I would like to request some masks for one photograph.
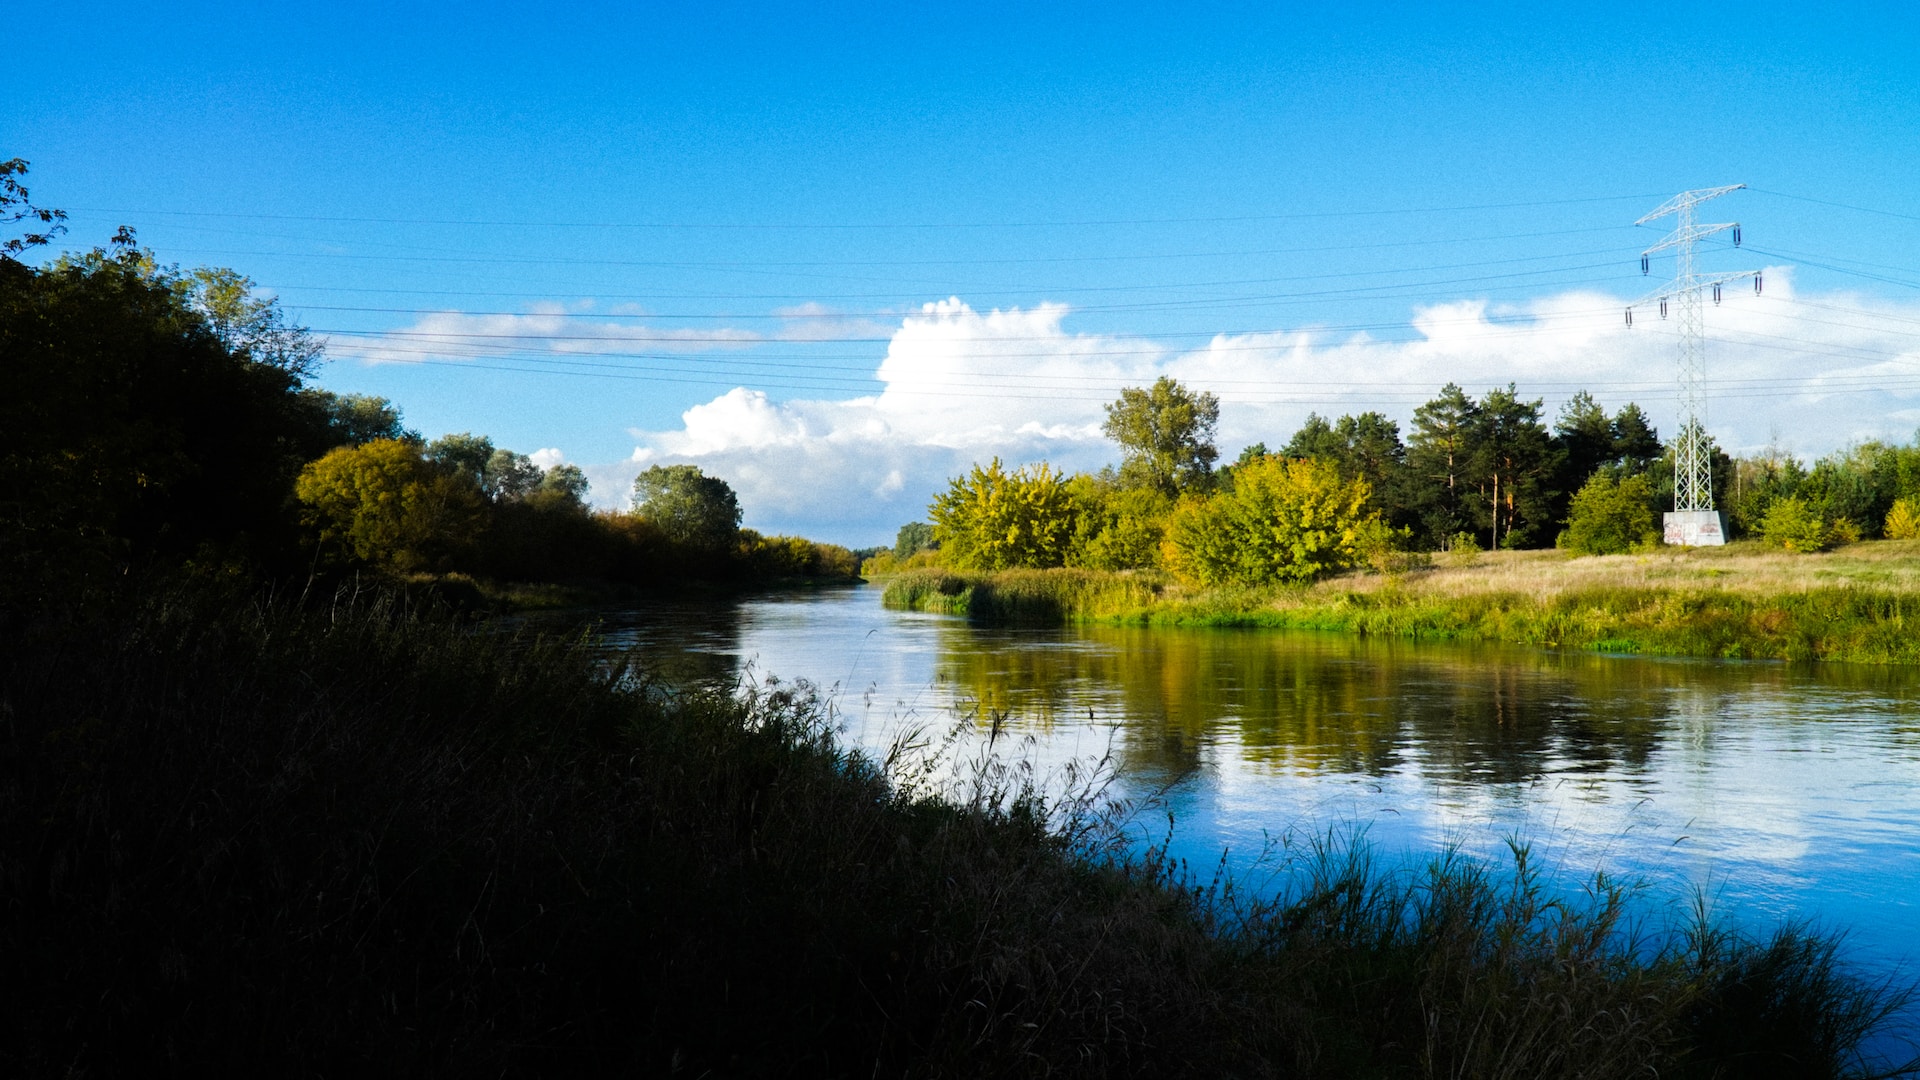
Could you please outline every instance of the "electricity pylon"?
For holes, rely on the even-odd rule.
[[[1720,302],[1722,284],[1751,275],[1757,294],[1762,286],[1758,270],[1704,276],[1695,270],[1695,247],[1701,240],[1731,229],[1736,247],[1742,242],[1739,223],[1697,224],[1694,210],[1699,204],[1745,187],[1741,184],[1682,192],[1634,223],[1639,226],[1672,215],[1678,220],[1673,232],[1641,254],[1642,273],[1649,272],[1652,255],[1673,248],[1678,261],[1673,279],[1627,308],[1626,323],[1631,328],[1634,307],[1657,305],[1664,319],[1670,303],[1676,308],[1679,336],[1679,382],[1680,426],[1674,446],[1674,512],[1666,517],[1667,542],[1691,545],[1724,543],[1724,521],[1713,506],[1711,453],[1706,432],[1707,406],[1704,382],[1705,346],[1701,295],[1710,290],[1716,305]]]

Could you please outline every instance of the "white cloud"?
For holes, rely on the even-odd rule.
[[[453,311],[424,314],[408,327],[364,337],[332,335],[327,343],[330,354],[376,363],[403,363],[427,360],[466,360],[511,359],[530,355],[579,356],[646,352],[670,349],[677,351],[744,348],[764,340],[754,331],[725,327],[709,329],[659,328],[632,321],[613,321],[613,316],[630,319],[633,315],[618,308],[596,318],[589,305],[571,308],[551,303],[526,314],[473,314]]]
[[[550,469],[567,461],[564,454],[559,448],[541,448],[528,455],[530,461],[543,469]]]
[[[1281,445],[1312,410],[1329,416],[1378,409],[1406,426],[1414,409],[1451,380],[1475,395],[1512,381],[1525,398],[1545,398],[1549,419],[1571,393],[1586,388],[1611,409],[1636,400],[1665,432],[1675,424],[1676,325],[1651,309],[1636,310],[1633,330],[1624,326],[1622,298],[1578,290],[1511,306],[1465,300],[1413,310],[1410,331],[1389,335],[1327,326],[1219,337],[1187,350],[1143,338],[1070,332],[1061,304],[978,313],[956,298],[926,305],[895,327],[876,373],[882,392],[850,399],[780,401],[743,386],[685,411],[679,430],[641,433],[624,478],[608,490],[621,490],[641,462],[690,461],[735,485],[753,527],[857,544],[884,542],[900,523],[924,517],[925,505],[953,474],[997,454],[1012,465],[1043,458],[1067,469],[1095,469],[1117,456],[1100,434],[1104,406],[1125,386],[1145,385],[1163,373],[1220,396],[1223,457],[1256,440]],[[1707,307],[1710,428],[1725,448],[1753,450],[1781,432],[1804,453],[1821,453],[1865,437],[1908,438],[1920,401],[1920,306],[1844,294],[1798,297],[1787,270],[1768,269],[1766,296],[1730,289],[1725,304]]]

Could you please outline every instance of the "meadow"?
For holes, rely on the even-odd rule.
[[[1197,589],[1151,572],[1060,570],[973,573],[931,569],[911,570],[888,579],[884,602],[897,607],[958,613],[985,622],[1102,622],[1144,625],[1239,626],[1310,629],[1419,638],[1492,641],[1547,647],[1658,655],[1895,663],[1920,663],[1920,637],[1907,622],[1920,613],[1920,541],[1868,541],[1817,554],[1802,554],[1744,541],[1717,548],[1659,548],[1643,553],[1575,558],[1558,551],[1467,552],[1404,560],[1396,568],[1346,571],[1303,586]]]

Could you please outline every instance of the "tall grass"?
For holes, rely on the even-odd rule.
[[[1190,590],[1142,576],[1076,571],[1029,571],[998,574],[910,573],[892,579],[884,601],[895,606],[962,613],[982,622],[1035,621],[1289,628],[1420,638],[1497,641],[1538,646],[1683,656],[1834,660],[1871,663],[1920,663],[1920,545],[1884,542],[1833,556],[1754,554],[1749,548],[1730,553],[1572,559],[1553,553],[1482,553],[1474,564],[1392,575],[1355,573],[1304,587]]]
[[[1627,933],[1625,895],[1601,881],[1586,904],[1550,898],[1523,857],[1501,870],[1451,857],[1413,875],[1373,866],[1362,845],[1323,845],[1295,887],[1274,898],[1192,878],[1157,849],[1127,856],[1097,786],[1060,800],[989,756],[969,788],[936,790],[901,761],[887,769],[836,744],[831,711],[803,688],[747,687],[732,695],[664,687],[580,641],[513,637],[426,620],[380,597],[297,606],[160,592],[111,615],[11,625],[0,661],[0,1070],[8,1075],[457,1074],[1364,1076],[1854,1075],[1860,1041],[1902,997],[1849,977],[1828,939],[1792,929],[1756,942],[1708,924],[1654,947]]]

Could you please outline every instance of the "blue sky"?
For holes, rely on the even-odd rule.
[[[95,244],[126,222],[164,259],[247,272],[333,344],[325,386],[391,397],[426,435],[467,429],[585,466],[608,503],[648,461],[691,461],[736,484],[753,526],[857,544],[882,542],[920,513],[943,477],[987,455],[1094,468],[1114,455],[1097,434],[1101,402],[1166,372],[1222,397],[1222,449],[1283,440],[1306,414],[1380,409],[1401,420],[1449,378],[1476,392],[1512,381],[1550,411],[1581,385],[1612,406],[1636,399],[1670,429],[1672,337],[1644,316],[1627,332],[1618,308],[1648,289],[1637,254],[1661,235],[1631,222],[1678,189],[1747,182],[1707,215],[1744,222],[1747,251],[1708,250],[1707,267],[1767,270],[1764,296],[1737,293],[1710,314],[1713,431],[1736,450],[1777,442],[1810,456],[1868,437],[1910,438],[1920,419],[1920,16],[1912,6],[1624,7],[1562,15],[1547,5],[1346,9],[1249,6],[583,8],[555,14],[476,4],[455,8],[66,6],[44,15],[0,76],[0,155],[29,158],[36,200],[70,209],[73,245]]]

